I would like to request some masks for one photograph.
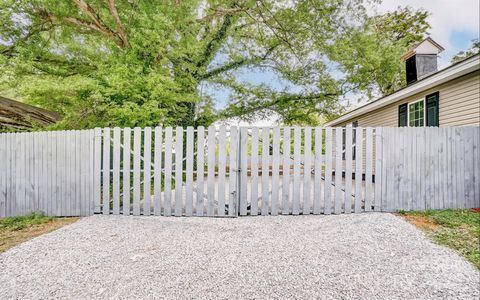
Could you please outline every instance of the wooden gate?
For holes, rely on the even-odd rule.
[[[375,181],[381,174],[375,174],[375,164],[374,149],[381,146],[381,143],[375,143],[376,136],[373,128],[345,128],[276,127],[272,128],[240,128],[241,139],[240,164],[240,180],[239,215],[317,214],[346,213],[366,211],[377,211],[381,209],[379,191],[375,192]]]
[[[96,129],[95,154],[103,159],[96,164],[95,212],[105,214],[183,216],[227,216],[232,217],[237,215],[237,191],[238,129],[234,127],[228,128],[222,126],[218,129],[211,127],[205,129],[201,127],[175,128],[167,127],[123,129],[115,128]]]

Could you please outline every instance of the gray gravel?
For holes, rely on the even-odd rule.
[[[452,251],[431,242],[412,226],[394,215],[378,213],[326,216],[307,216],[247,217],[235,219],[97,216],[85,218],[74,224],[22,244],[0,255],[0,298],[170,298],[262,298],[381,299],[478,298],[480,273],[471,265]]]

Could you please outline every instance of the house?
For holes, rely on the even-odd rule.
[[[327,123],[326,126],[345,126],[349,125],[363,127],[434,126],[480,126],[480,53],[439,71],[437,69],[437,56],[444,49],[431,38],[427,38],[405,53],[402,57],[406,65],[407,86],[391,94],[372,101],[367,104],[350,111],[336,119]]]
[[[60,119],[60,115],[54,112],[6,98],[0,96],[0,132],[3,128],[21,130],[33,128],[35,126],[47,126],[56,122]]]

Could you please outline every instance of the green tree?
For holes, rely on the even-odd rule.
[[[254,0],[235,1],[223,0],[183,0],[167,1],[117,0],[0,0],[0,81],[0,92],[12,94],[27,101],[61,113],[64,119],[57,126],[63,128],[84,128],[100,126],[208,125],[218,119],[232,117],[251,118],[277,112],[286,124],[318,122],[318,116],[335,113],[340,107],[338,100],[345,92],[345,82],[334,77],[329,69],[330,60],[338,61],[347,76],[346,80],[361,89],[368,89],[369,85],[358,82],[371,79],[363,73],[355,77],[348,60],[332,50],[332,43],[350,49],[347,44],[349,36],[355,33],[368,36],[363,30],[371,31],[376,19],[367,17],[364,0],[320,0],[276,1]],[[264,84],[248,84],[237,79],[238,72],[252,69],[272,71],[297,89],[293,92]],[[225,109],[215,109],[215,97],[200,92],[203,85],[232,91]],[[376,30],[374,42],[386,43],[382,39],[390,39],[390,33],[401,34],[402,27],[390,25],[385,27],[392,32],[382,34]],[[384,55],[395,56],[389,51],[397,50],[393,42]],[[401,24],[416,21],[406,16]],[[403,45],[409,38],[399,37]],[[366,67],[384,67],[377,63]],[[403,19],[393,13],[392,18]],[[380,74],[373,81],[379,81]]]
[[[480,43],[479,39],[474,39],[469,49],[466,49],[468,50],[458,52],[457,54],[452,57],[451,61],[452,63],[456,63],[460,61],[464,60],[479,53],[480,51]]]
[[[406,85],[404,62],[399,58],[406,50],[426,37],[427,32],[430,27],[426,20],[428,13],[423,10],[414,10],[408,7],[399,8],[395,11],[369,17],[363,24],[345,31],[344,35],[332,44],[330,50],[330,58],[339,64],[340,70],[346,74],[345,81],[345,89],[360,92],[366,92],[370,99],[373,95],[380,96],[391,93]]]

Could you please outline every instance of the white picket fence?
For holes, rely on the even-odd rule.
[[[49,215],[65,216],[88,215],[95,213],[133,215],[194,216],[224,216],[229,217],[251,215],[357,213],[367,211],[390,211],[480,207],[480,157],[479,144],[480,128],[309,128],[293,127],[255,128],[221,127],[202,128],[119,128],[76,131],[0,134],[0,217],[26,214],[35,211],[41,211]]]

